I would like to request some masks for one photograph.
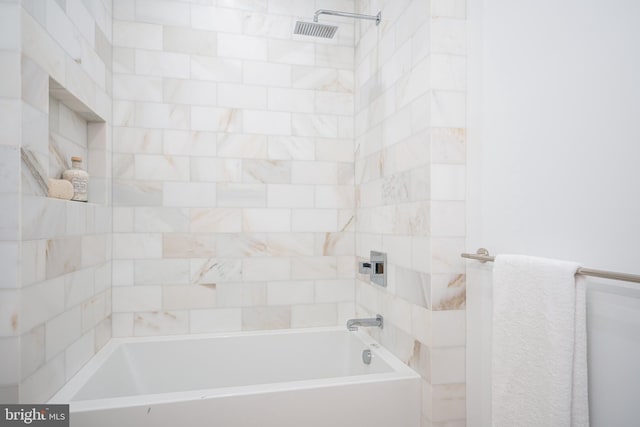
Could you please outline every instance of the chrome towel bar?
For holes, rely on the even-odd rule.
[[[636,283],[640,283],[640,275],[602,270],[580,267],[576,273],[587,276],[597,277],[621,281],[624,281]],[[491,256],[486,248],[481,248],[477,250],[476,254],[462,253],[461,257],[469,259],[473,259],[483,263],[488,262],[492,262],[495,260],[495,256]]]

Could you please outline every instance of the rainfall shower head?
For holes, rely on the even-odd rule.
[[[294,30],[294,34],[297,34],[309,36],[327,38],[333,38],[338,28],[337,26],[316,23],[312,23],[297,21]]]
[[[298,34],[317,37],[329,38],[333,38],[336,32],[338,27],[333,25],[319,24],[318,21],[318,16],[322,14],[354,18],[359,19],[375,20],[377,25],[379,25],[381,18],[381,11],[376,15],[366,15],[347,12],[343,12],[320,9],[314,13],[314,22],[312,23],[297,21],[294,30],[294,34]]]

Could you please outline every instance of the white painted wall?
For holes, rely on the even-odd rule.
[[[469,33],[468,182],[467,250],[472,251],[484,245],[494,253],[518,253],[578,261],[589,267],[640,273],[638,242],[640,238],[640,41],[640,4],[634,0],[529,1],[483,0],[468,4]],[[588,314],[592,427],[634,425],[640,415],[637,399],[640,389],[640,292],[627,285],[594,280],[589,287]],[[490,267],[469,261],[467,294],[468,308],[468,426],[490,426],[490,330],[491,312]]]

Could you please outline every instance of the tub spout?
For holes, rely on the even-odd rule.
[[[379,314],[374,318],[352,319],[348,319],[346,326],[349,331],[356,331],[359,326],[368,327],[378,327],[383,330],[383,317]]]

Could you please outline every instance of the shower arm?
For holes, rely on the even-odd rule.
[[[381,18],[381,11],[376,15],[368,15],[346,12],[334,11],[330,10],[320,9],[315,12],[314,17],[314,22],[318,23],[318,16],[322,14],[360,19],[375,20],[377,25],[379,25]]]

